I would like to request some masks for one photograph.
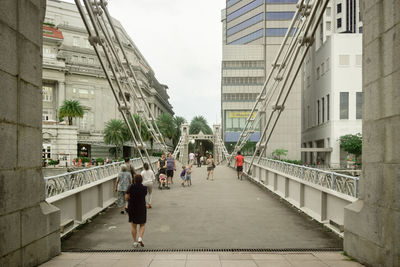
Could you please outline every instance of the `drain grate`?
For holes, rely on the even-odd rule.
[[[126,252],[160,252],[244,252],[242,253],[251,252],[332,252],[343,251],[343,248],[285,248],[281,249],[259,248],[232,248],[228,249],[224,248],[216,249],[205,248],[187,249],[156,249],[139,248],[135,249],[71,249],[61,250],[64,252],[87,253],[116,253],[121,252],[119,253]]]

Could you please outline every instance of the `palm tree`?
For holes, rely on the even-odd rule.
[[[106,123],[106,126],[104,130],[104,141],[106,144],[110,144],[115,146],[115,153],[117,159],[118,157],[118,151],[123,144],[130,139],[128,131],[124,121],[116,119],[112,119]]]
[[[84,114],[84,111],[79,101],[75,100],[65,100],[59,110],[59,115],[60,121],[63,121],[63,118],[66,117],[68,118],[68,125],[72,125],[72,118],[74,117],[78,117],[82,118]]]
[[[176,128],[173,116],[171,114],[165,113],[163,113],[157,117],[156,122],[158,127],[160,131],[163,136],[169,138],[169,139],[173,139],[176,134]]]
[[[201,131],[205,134],[212,134],[213,132],[209,125],[208,124],[206,119],[202,116],[195,116],[192,120],[190,124],[189,131],[190,134],[197,134]]]

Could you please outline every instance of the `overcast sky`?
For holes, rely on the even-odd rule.
[[[213,123],[220,122],[220,72],[222,41],[221,11],[224,7],[226,0],[110,0],[108,8],[112,16],[120,21],[154,71],[159,82],[169,86],[170,101],[176,115],[185,117],[189,122],[195,115],[204,115],[211,127]]]

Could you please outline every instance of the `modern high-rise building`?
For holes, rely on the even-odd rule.
[[[65,2],[57,0],[47,0],[47,6],[43,29],[43,157],[62,160],[64,166],[64,162],[70,163],[75,156],[104,157],[110,156],[109,151],[110,146],[105,144],[103,140],[103,132],[106,122],[112,119],[122,119],[113,95],[95,52],[88,41],[88,34],[75,4]],[[158,82],[152,69],[144,57],[119,22],[114,19],[114,23],[131,62],[134,66],[135,73],[148,100],[151,109],[156,117],[162,113],[174,114],[170,103],[167,91],[168,87]],[[77,118],[73,120],[73,127],[59,122],[58,111],[64,100],[72,100],[79,100],[84,110],[83,118]],[[127,145],[124,149],[124,154],[129,156],[133,145]],[[125,93],[128,100],[133,98],[129,93]],[[132,110],[134,105],[130,100]]]
[[[341,135],[362,133],[362,24],[359,9],[359,0],[331,0],[328,6],[316,34],[316,42],[310,50],[303,65],[302,82],[302,161],[308,164],[334,168],[347,167],[347,160],[351,157],[340,148],[339,141]]]
[[[223,137],[228,149],[232,148],[238,139],[240,133],[244,126],[257,97],[260,92],[285,35],[296,10],[297,0],[227,0],[226,7],[222,12],[223,38],[221,97],[221,113],[223,132]],[[275,149],[288,149],[288,159],[300,159],[301,135],[301,87],[300,78],[298,78],[286,103],[285,108],[277,125],[267,148],[267,156]],[[254,142],[259,141],[260,132],[256,132],[249,139]],[[261,129],[265,121],[261,122],[257,129]]]

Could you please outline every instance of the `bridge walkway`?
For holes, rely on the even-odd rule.
[[[179,175],[181,169],[179,165],[174,178],[174,183],[169,190],[154,190],[153,201],[153,208],[148,210],[148,220],[144,237],[145,249],[177,249],[222,248],[226,249],[241,248],[286,249],[290,248],[299,249],[342,248],[342,240],[319,224],[303,214],[297,211],[271,193],[246,180],[241,181],[237,180],[235,170],[220,164],[215,170],[215,181],[206,180],[206,167],[193,167],[192,181],[193,185],[189,187],[181,187]],[[74,232],[71,236],[62,241],[62,251],[121,249],[132,249],[132,242],[127,215],[120,214],[118,208],[112,207],[99,215],[90,222]]]

